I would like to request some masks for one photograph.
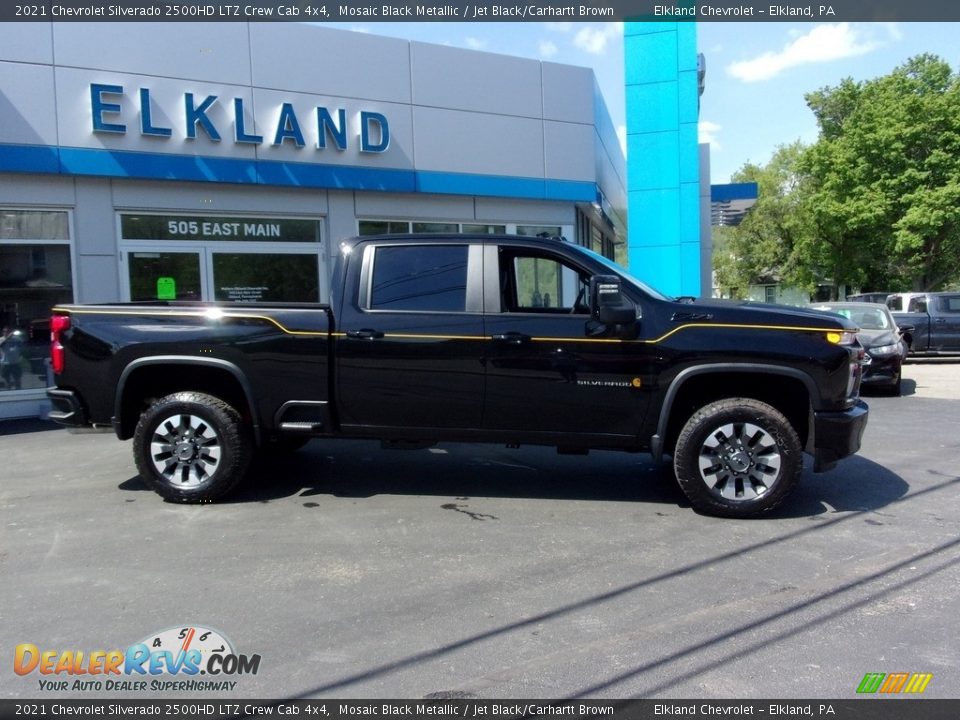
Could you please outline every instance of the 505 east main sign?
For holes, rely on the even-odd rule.
[[[317,106],[310,112],[309,121],[316,132],[316,149],[323,150],[330,147],[343,152],[348,149],[351,138],[359,141],[359,151],[366,153],[384,153],[390,146],[390,133],[388,119],[381,113],[363,110],[348,119],[346,109]],[[243,98],[235,97],[227,106],[233,112],[233,142],[240,144],[281,146],[288,143],[300,148],[306,147],[304,124],[308,119],[298,116],[291,102],[280,103],[275,122],[267,126],[272,132],[264,134],[255,133],[253,127],[248,127]],[[122,85],[90,83],[90,104],[93,133],[127,134],[127,125],[119,121],[119,117],[130,100]],[[214,142],[222,141],[222,132],[209,113],[222,100],[216,95],[201,96],[187,91],[183,96],[183,137],[193,141],[201,135]],[[173,137],[173,129],[154,121],[154,102],[149,88],[140,87],[136,93],[139,104],[139,130],[141,135],[162,138]]]

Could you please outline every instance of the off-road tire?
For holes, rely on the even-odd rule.
[[[732,518],[751,518],[766,514],[781,504],[798,482],[803,469],[801,444],[797,433],[783,414],[768,404],[749,398],[730,398],[711,403],[699,409],[687,420],[678,437],[674,454],[674,470],[681,488],[695,510],[704,514]]]
[[[210,502],[229,494],[243,478],[251,462],[252,446],[249,429],[236,409],[218,398],[203,393],[187,391],[171,394],[153,403],[141,416],[134,434],[133,450],[136,466],[143,480],[155,491],[168,500],[186,503]]]

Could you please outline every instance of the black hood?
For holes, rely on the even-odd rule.
[[[808,328],[834,329],[848,331],[855,331],[858,327],[849,320],[839,315],[805,308],[799,308],[783,305],[737,300],[709,298],[711,299],[698,299],[691,302],[671,302],[674,321],[731,323],[735,324],[762,325],[777,325]]]

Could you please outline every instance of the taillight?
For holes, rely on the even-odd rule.
[[[61,374],[64,368],[65,356],[64,348],[60,341],[61,334],[70,328],[70,315],[53,315],[50,320],[51,336],[51,362],[54,373]]]

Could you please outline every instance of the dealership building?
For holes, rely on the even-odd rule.
[[[16,333],[18,373],[6,368],[0,381],[0,418],[39,415],[45,409],[47,314],[54,303],[162,300],[325,301],[339,240],[355,235],[389,232],[498,233],[561,236],[626,262],[625,158],[591,69],[292,23],[17,23],[0,25],[0,323]]]

